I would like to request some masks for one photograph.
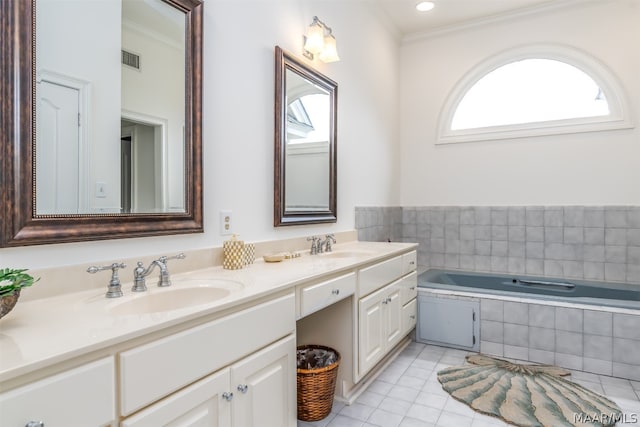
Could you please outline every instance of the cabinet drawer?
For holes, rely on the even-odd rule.
[[[403,306],[402,311],[402,327],[403,335],[407,333],[413,329],[416,325],[417,317],[417,300],[413,299],[408,303]]]
[[[412,251],[412,252],[402,255],[402,274],[406,274],[410,272],[415,271],[417,267],[417,251]]]
[[[124,427],[148,427],[175,426],[174,422],[188,420],[188,424],[179,424],[193,426],[197,425],[206,426],[231,426],[231,403],[225,400],[221,395],[230,390],[230,369],[224,369],[189,386],[132,416],[124,420],[119,426]]]
[[[260,348],[279,339],[295,330],[295,299],[293,293],[273,300],[133,349],[120,354],[121,408],[122,415],[127,415],[172,392],[203,377]]]
[[[386,285],[400,277],[402,274],[402,256],[398,256],[391,259],[387,260],[366,268],[361,269],[359,273],[359,291],[361,297],[366,295]]]
[[[408,303],[411,300],[417,297],[417,274],[414,270],[414,272],[404,277],[400,280],[401,294],[401,304],[404,305]]]
[[[50,377],[10,391],[0,394],[0,425],[7,426],[23,426],[29,421],[42,421],[46,427],[101,426],[109,424],[115,419],[115,380],[114,359],[106,358]]]
[[[306,316],[347,297],[354,294],[356,285],[356,273],[350,273],[327,281],[316,284],[303,287],[299,290],[300,300],[300,317]]]

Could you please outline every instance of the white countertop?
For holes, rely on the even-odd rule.
[[[117,344],[194,319],[237,306],[265,296],[290,289],[301,283],[329,274],[350,269],[418,247],[413,243],[350,242],[334,246],[333,254],[306,255],[276,263],[266,263],[260,259],[251,265],[239,270],[226,270],[219,266],[172,275],[173,286],[166,288],[156,287],[157,271],[147,277],[148,292],[134,294],[130,291],[132,283],[123,282],[124,297],[112,299],[105,298],[106,287],[87,291],[67,293],[53,297],[19,302],[13,310],[0,321],[0,382],[94,351],[105,349]],[[138,298],[169,291],[216,279],[230,281],[230,294],[223,298],[180,309],[145,314],[119,315],[110,312],[116,306]],[[46,278],[36,285],[46,286]]]

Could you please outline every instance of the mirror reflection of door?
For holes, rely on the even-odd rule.
[[[121,199],[122,213],[153,212],[164,212],[164,190],[163,143],[164,130],[162,124],[152,124],[123,119],[121,129]]]
[[[329,209],[330,155],[329,137],[330,133],[330,98],[326,90],[317,86],[291,70],[287,70],[286,79],[287,103],[285,161],[285,202],[286,210],[290,212],[320,211]]]
[[[82,141],[81,136],[80,91],[78,87],[74,87],[65,84],[58,79],[41,77],[37,83],[37,97],[36,110],[41,123],[36,132],[36,161],[39,166],[36,182],[36,191],[41,196],[37,200],[37,210],[39,214],[54,214],[59,213],[76,214],[82,211],[81,205],[84,200],[81,194],[80,181],[83,170],[81,163]]]

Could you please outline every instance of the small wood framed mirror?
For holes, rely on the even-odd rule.
[[[336,149],[337,83],[308,66],[276,45],[275,52],[275,150],[274,203],[274,226],[337,222],[337,166]]]

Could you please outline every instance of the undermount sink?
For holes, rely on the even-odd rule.
[[[375,253],[371,251],[359,250],[338,250],[340,251],[326,252],[318,255],[323,257],[336,258],[350,258],[364,256],[369,256]]]
[[[123,299],[128,296],[132,298],[115,304],[108,309],[110,313],[117,315],[129,315],[155,313],[181,309],[210,303],[229,296],[234,289],[238,289],[243,286],[238,282],[223,280],[192,280],[175,282],[171,287],[163,288],[155,288],[143,294],[135,295],[128,294]]]

